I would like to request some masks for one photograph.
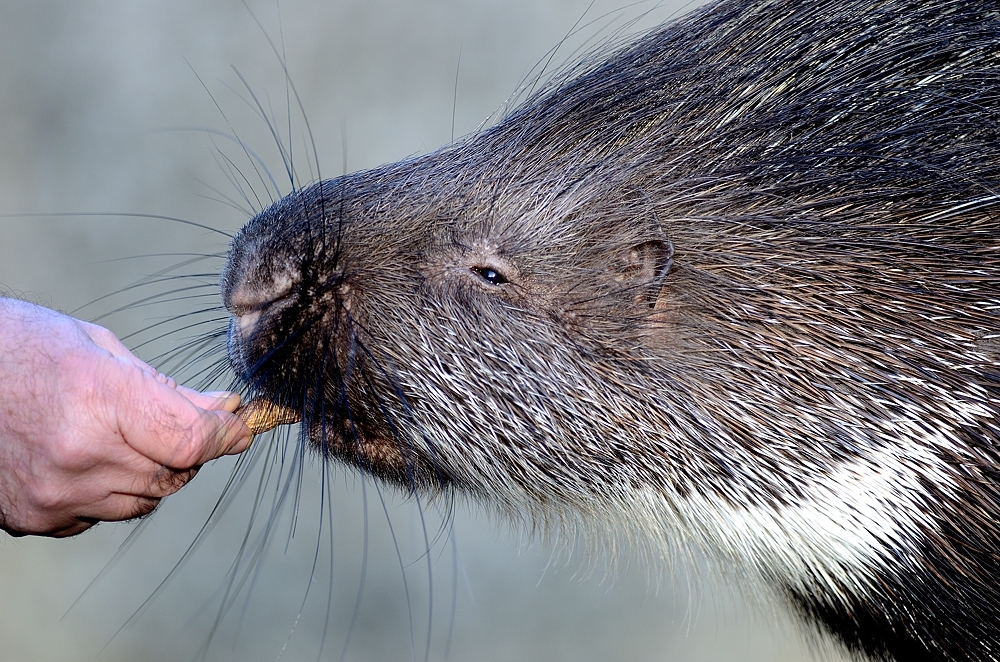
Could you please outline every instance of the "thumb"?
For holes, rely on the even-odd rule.
[[[212,410],[201,408],[171,386],[164,383],[124,358],[118,357],[113,359],[118,365],[123,377],[120,381],[119,405],[116,413],[118,425],[126,443],[136,451],[157,463],[175,469],[189,469],[203,464],[224,454],[240,452],[249,445],[251,433],[240,418],[224,409]]]

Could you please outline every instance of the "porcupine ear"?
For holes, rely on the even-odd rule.
[[[647,194],[639,189],[625,193],[619,203],[621,207],[613,214],[620,222],[615,229],[621,233],[617,243],[617,252],[612,258],[614,278],[620,288],[630,294],[634,304],[654,307],[672,264],[674,248]]]
[[[673,244],[665,236],[632,245],[621,254],[618,263],[622,265],[617,278],[622,285],[634,291],[636,302],[645,304],[652,308],[655,304],[664,281],[670,269],[674,252]]]

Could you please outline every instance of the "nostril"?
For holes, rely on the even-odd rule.
[[[240,335],[245,338],[251,335],[259,322],[261,315],[261,309],[250,309],[248,312],[240,313],[236,311],[233,312],[233,318],[236,328],[232,330],[238,330]]]
[[[261,268],[258,264],[257,268],[244,267],[240,269],[227,268],[227,272],[223,279],[223,297],[225,306],[233,316],[242,316],[263,310],[288,297],[293,293],[297,278],[285,270],[275,271]]]
[[[224,301],[225,307],[234,317],[258,319],[261,312],[291,298],[294,287],[293,279],[287,278],[275,279],[264,284],[250,280],[246,280],[238,284],[225,294]]]
[[[258,279],[243,279],[225,292],[225,306],[230,313],[229,339],[231,343],[244,343],[250,341],[257,331],[266,324],[265,319],[272,317],[285,308],[293,301],[295,280],[287,277],[271,278],[262,284]]]

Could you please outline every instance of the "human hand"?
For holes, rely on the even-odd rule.
[[[241,399],[234,393],[202,393],[180,386],[131,354],[111,331],[26,302],[0,298],[0,527],[13,535],[37,534],[61,537],[78,534],[99,521],[128,520],[151,512],[161,499],[185,485],[205,462],[223,455],[243,452],[249,445],[251,432],[234,413]]]

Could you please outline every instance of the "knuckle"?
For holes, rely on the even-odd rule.
[[[107,328],[97,324],[87,322],[83,322],[84,327],[89,336],[98,344],[103,346],[107,343],[113,343],[117,344],[119,342],[117,336]]]
[[[189,469],[195,466],[201,461],[201,457],[203,450],[202,437],[193,430],[189,430],[183,437],[181,442],[175,447],[174,454],[174,459],[171,463],[171,467],[178,470]]]
[[[46,462],[57,474],[66,475],[78,474],[99,464],[100,444],[94,443],[94,439],[79,426],[74,425],[72,417],[67,422],[66,429],[57,432],[48,440],[46,454]]]
[[[51,443],[50,452],[52,463],[57,467],[63,469],[74,469],[88,464],[93,452],[93,445],[83,442],[83,435],[68,432],[57,434]]]
[[[220,432],[217,425],[214,425],[215,419],[212,414],[203,414],[191,425],[184,429],[180,435],[180,440],[175,449],[175,462],[170,465],[177,469],[188,469],[195,468],[205,462],[212,453],[213,448]]]
[[[57,513],[65,510],[73,503],[61,481],[36,479],[32,480],[25,486],[26,500],[32,509],[39,514]]]

